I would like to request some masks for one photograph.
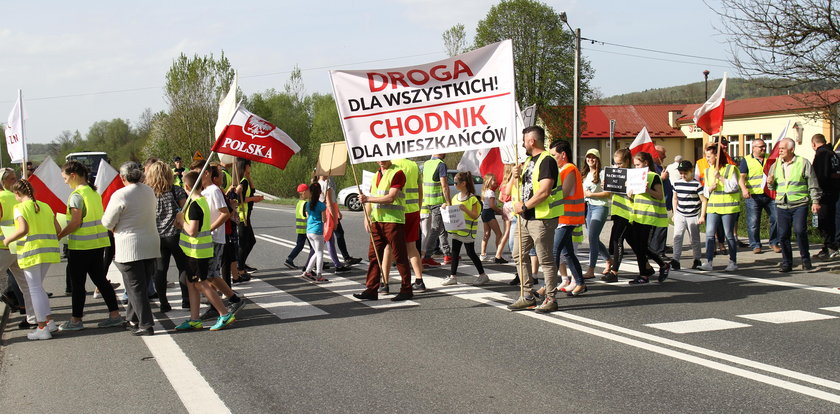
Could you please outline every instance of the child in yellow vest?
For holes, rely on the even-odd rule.
[[[480,259],[475,251],[475,240],[477,228],[477,221],[480,215],[481,202],[476,195],[472,175],[468,172],[459,172],[454,179],[456,189],[460,192],[452,198],[452,206],[458,206],[463,213],[466,224],[466,230],[451,230],[447,232],[452,235],[451,254],[452,259],[450,276],[443,281],[442,285],[453,285],[457,283],[456,277],[460,251],[462,244],[480,275],[472,285],[477,286],[486,284],[489,280],[484,270]]]
[[[7,246],[13,242],[26,237],[22,242],[18,242],[18,265],[23,271],[29,288],[28,296],[24,299],[31,300],[38,325],[37,329],[26,336],[31,340],[43,340],[52,338],[51,332],[55,332],[58,328],[52,317],[48,297],[43,287],[43,282],[50,264],[59,262],[60,258],[57,234],[61,230],[50,207],[46,204],[36,200],[33,188],[29,181],[22,179],[11,187],[19,204],[14,207],[15,227],[16,231],[4,239],[3,243]]]
[[[210,213],[208,204],[200,192],[203,188],[197,172],[191,171],[184,175],[184,189],[190,194],[191,198],[183,211],[178,213],[182,217],[175,222],[183,223],[179,244],[187,257],[187,264],[186,283],[188,287],[190,300],[190,318],[177,326],[175,330],[183,330],[204,329],[200,316],[200,301],[199,294],[203,294],[220,315],[217,321],[209,330],[214,331],[222,329],[235,321],[234,313],[228,311],[215,291],[207,280],[210,261],[213,254],[213,244],[210,229]],[[193,186],[197,187],[193,193]]]
[[[307,222],[307,218],[304,212],[306,201],[310,198],[309,187],[308,185],[302,183],[298,185],[296,190],[299,194],[299,199],[295,207],[295,217],[296,245],[290,253],[284,263],[287,268],[295,270],[299,268],[294,264],[294,260],[299,254],[307,243],[306,230]]]

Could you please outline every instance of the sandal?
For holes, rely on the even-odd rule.
[[[630,281],[629,284],[645,284],[649,283],[649,281],[648,277],[642,276],[640,276]]]

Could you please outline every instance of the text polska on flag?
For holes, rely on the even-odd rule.
[[[272,165],[284,170],[291,156],[300,151],[300,147],[283,131],[264,119],[248,111],[240,103],[230,122],[216,140],[211,150],[218,153],[226,154]]]

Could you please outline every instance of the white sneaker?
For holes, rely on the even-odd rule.
[[[480,286],[484,285],[488,283],[490,279],[489,278],[486,274],[482,274],[477,277],[475,283],[474,281],[473,286]]]
[[[448,276],[448,277],[444,279],[444,280],[441,284],[442,286],[446,286],[458,284],[455,276]]]
[[[705,271],[712,271],[713,269],[712,265],[710,261],[707,261],[700,266],[699,269]]]
[[[58,331],[58,327],[55,322],[55,321],[51,319],[47,322],[46,326],[50,333]]]
[[[479,256],[480,260],[480,261],[484,262],[486,260],[487,256],[484,254],[483,254]]]
[[[732,261],[730,261],[726,268],[723,270],[726,272],[733,272],[738,270],[738,267],[736,263]]]
[[[29,340],[47,340],[53,338],[48,328],[44,327],[45,328],[36,328],[35,331],[31,332],[26,335]]]

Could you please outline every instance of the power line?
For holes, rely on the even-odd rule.
[[[677,63],[696,65],[702,65],[712,67],[717,67],[731,69],[731,66],[704,63],[700,62],[681,61],[679,60],[659,58],[647,56],[637,55],[611,51],[606,50],[592,49],[585,48],[589,51],[596,52],[619,55],[624,56],[633,57],[658,61],[663,61]]]
[[[666,54],[677,56],[687,57],[694,58],[724,62],[728,63],[729,61],[725,59],[708,57],[706,56],[693,55],[675,52],[664,51],[660,50],[646,48],[631,46],[613,43],[586,38],[581,37],[581,40],[589,41],[593,44],[598,44],[607,45],[625,48],[645,51],[657,53]]]
[[[162,89],[162,86],[150,86],[144,87],[115,90],[111,90],[83,93],[30,98],[26,98],[26,101],[36,101],[60,99],[77,97],[94,96],[118,93],[133,92],[155,89]],[[337,64],[325,66],[304,68],[300,70],[303,72],[314,70],[319,70],[352,65],[372,63],[396,60],[417,57],[427,56],[435,54],[440,54],[443,52],[429,52],[425,53],[395,57],[355,62]],[[269,73],[240,76],[240,78],[253,78],[293,73],[293,69],[288,71],[275,72]],[[16,101],[12,100],[10,101],[0,101],[0,104],[14,103]]]

